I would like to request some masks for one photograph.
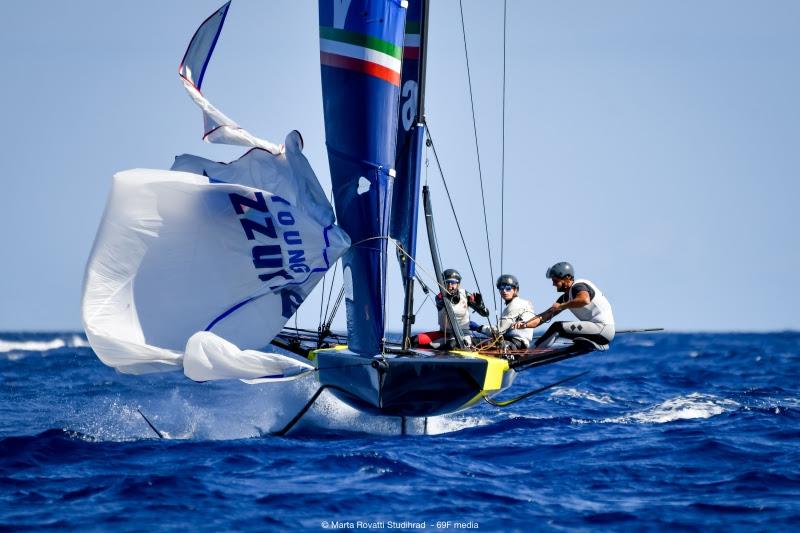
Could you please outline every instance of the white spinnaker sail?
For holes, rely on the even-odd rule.
[[[347,235],[335,225],[322,225],[317,218],[324,208],[308,209],[309,201],[290,202],[287,198],[297,198],[297,184],[285,155],[262,154],[279,160],[275,166],[285,171],[283,181],[272,191],[235,183],[217,183],[203,175],[176,171],[135,169],[116,174],[108,202],[87,268],[82,305],[83,324],[92,347],[104,363],[126,373],[137,374],[183,368],[191,379],[201,380],[230,378],[285,377],[310,366],[305,362],[274,354],[264,354],[259,368],[250,352],[245,362],[238,350],[262,348],[276,335],[326,271],[350,245]],[[207,332],[227,340],[230,346],[201,335],[201,341],[216,343],[215,358],[207,358],[201,342],[188,342],[197,332]],[[192,375],[191,370],[203,367],[203,371]],[[193,358],[200,358],[201,363],[189,364]]]
[[[205,140],[254,148],[229,165],[190,155],[178,156],[171,171],[136,169],[115,174],[111,193],[86,270],[82,302],[82,321],[92,347],[102,362],[125,373],[136,374],[183,369],[186,376],[198,381],[238,378],[252,382],[292,379],[313,368],[304,358],[257,351],[271,341],[329,268],[351,245],[346,233],[334,224],[334,212],[303,153],[300,133],[290,132],[283,147],[251,135],[210,104],[200,92],[203,77],[231,2],[227,2],[197,29],[178,70],[191,97],[204,113]]]

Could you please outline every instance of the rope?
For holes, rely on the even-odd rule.
[[[318,336],[317,340],[318,344],[322,342],[323,338],[331,335],[330,330],[333,320],[339,308],[343,298],[344,294],[344,286],[342,286],[339,293],[336,301],[329,317],[330,318],[326,317],[326,322],[319,327]]]
[[[464,249],[478,291],[483,294],[475,272],[474,266],[471,260],[457,214],[455,210],[451,196],[447,184],[430,131],[426,123],[426,130],[438,169],[444,185],[446,193],[451,209]],[[492,290],[495,313],[494,317],[495,321],[495,326],[499,323],[499,319],[497,301],[497,294]],[[423,268],[417,263],[417,268],[425,272]],[[445,288],[440,286],[441,291]],[[435,285],[439,285],[437,280]],[[411,259],[416,262],[412,257]]]
[[[327,319],[329,318],[328,312],[330,308],[331,298],[337,271],[334,265],[332,278],[328,294],[327,303],[325,310],[325,323],[331,322]],[[335,314],[335,308],[333,312]],[[330,316],[330,317],[332,321],[332,316]],[[324,292],[324,285],[323,290]],[[343,286],[342,289],[343,291]]]
[[[470,256],[464,236],[451,196],[441,165],[432,137],[430,129],[426,123],[426,130],[437,166],[443,183],[448,200],[462,243],[476,286],[479,292],[483,294]],[[494,301],[496,308],[496,298]]]
[[[390,237],[384,237],[388,240],[392,242],[400,253],[406,256],[409,260],[414,262],[417,270],[433,280],[434,284],[439,287],[440,291],[444,294],[447,289],[446,287],[440,284],[436,278],[435,273],[432,273],[427,270],[418,263],[415,258],[411,257],[402,247],[399,243]],[[430,294],[427,294],[425,299],[414,314],[418,313],[424,303],[430,298]],[[502,335],[497,338],[493,339],[492,346],[502,339]],[[447,337],[445,331],[445,340]]]
[[[340,307],[343,300],[344,294],[344,285],[340,290],[333,308],[329,317],[325,325],[325,331],[330,330],[331,325],[334,318],[337,312]]]
[[[447,287],[439,283],[439,282],[436,278],[435,274],[430,272],[420,265],[416,260],[417,259],[413,257],[404,250],[401,244],[390,236],[372,236],[352,244],[352,248],[367,241],[376,240],[385,240],[393,244],[400,253],[415,263],[415,268],[417,269],[428,277],[433,280],[433,284],[439,287],[440,291],[446,291]]]
[[[414,314],[417,315],[424,305],[430,298],[430,293],[425,294],[425,298],[421,303],[416,310]]]
[[[479,149],[473,92],[472,87],[465,27],[464,21],[462,0],[459,0],[459,4],[461,19],[462,33],[464,45],[466,63],[470,98],[472,114],[473,128],[481,192],[481,196],[483,207],[483,214],[486,237],[487,250],[489,259],[490,275],[492,280],[494,280],[492,255],[489,237],[488,223],[483,181],[482,176],[482,169]],[[493,290],[493,301],[496,309],[497,297]]]
[[[325,286],[326,284],[328,271],[325,272],[322,279],[322,285],[320,301],[320,310],[318,328],[320,331],[324,323],[323,316],[327,319],[327,313],[330,302],[330,298],[336,274],[336,268],[334,264],[331,285],[331,290],[329,291],[327,304],[324,316],[323,314],[323,306],[325,303]],[[328,200],[331,205],[333,205],[333,194],[332,189],[328,196]]]
[[[321,328],[323,323],[323,309],[325,301],[325,288],[327,276],[327,270],[322,279],[322,284],[320,302],[320,306],[318,324],[318,328],[322,329]],[[335,264],[334,266],[334,273],[335,271]],[[331,287],[333,284],[331,282]]]
[[[506,89],[506,51],[507,41],[506,37],[507,21],[507,0],[504,0],[504,15],[503,38],[503,74],[502,97],[502,115],[501,168],[501,248],[500,267],[501,275],[504,271],[504,226],[505,214],[504,207],[505,147],[505,111]]]

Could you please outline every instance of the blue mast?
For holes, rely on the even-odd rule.
[[[382,352],[385,326],[385,288],[387,241],[394,175],[400,79],[406,10],[401,0],[319,0],[321,77],[327,147],[338,223],[349,235],[354,245],[343,257],[349,349],[358,354],[370,356]]]
[[[418,216],[420,191],[421,163],[425,133],[424,114],[424,93],[427,40],[428,0],[410,0],[406,19],[401,88],[400,117],[398,124],[397,153],[396,167],[397,171],[393,195],[391,230],[391,235],[403,249],[398,254],[405,290],[405,297],[403,317],[403,346],[406,350],[410,346],[411,327],[415,319],[413,312],[413,299]]]

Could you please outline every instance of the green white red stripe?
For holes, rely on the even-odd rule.
[[[420,39],[420,25],[419,21],[407,20],[405,28],[404,43],[403,58],[408,59],[415,60],[419,59]]]
[[[419,33],[414,34],[410,33],[405,33],[405,40],[403,54],[403,59],[419,59],[420,41],[420,37]]]
[[[357,71],[382,79],[396,86],[400,85],[402,47],[370,36],[328,27],[320,27],[320,48],[321,64],[334,67]]]

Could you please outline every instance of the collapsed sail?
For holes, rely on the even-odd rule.
[[[226,4],[199,27],[178,70],[190,95],[203,111],[207,140],[254,147],[239,159],[226,165],[188,154],[177,158],[171,170],[136,169],[115,174],[106,208],[86,270],[82,302],[82,319],[90,344],[103,363],[130,374],[182,369],[189,378],[200,381],[215,379],[278,380],[300,376],[314,367],[301,358],[257,351],[271,341],[325,273],[350,245],[348,235],[334,224],[334,213],[302,151],[302,140],[298,132],[289,133],[283,147],[252,136],[211,105],[200,92],[200,84],[230,4]]]
[[[395,160],[395,147],[406,2],[398,0],[319,0],[321,72],[325,126],[330,170],[338,222],[351,238],[353,245],[343,258],[349,349],[364,356],[381,352],[385,326],[384,306],[387,241]]]
[[[81,315],[90,342],[101,361],[124,372],[134,374],[189,367],[183,359],[203,355],[186,345],[197,332],[210,332],[241,349],[262,349],[276,335],[328,269],[350,244],[346,235],[333,224],[324,225],[303,205],[309,202],[297,196],[288,160],[256,149],[231,165],[230,175],[218,174],[226,179],[236,174],[236,168],[253,183],[263,183],[258,187],[225,181],[214,176],[212,165],[207,176],[186,172],[140,169],[117,173],[87,268]],[[265,377],[248,373],[240,376],[230,371],[218,375],[210,371],[199,380],[235,377]],[[242,169],[257,168],[257,177]],[[237,366],[236,360],[226,364]]]

